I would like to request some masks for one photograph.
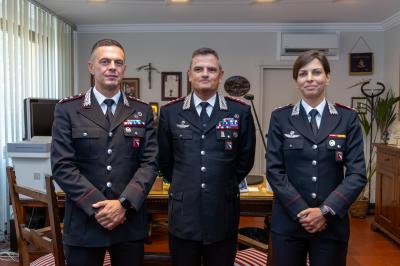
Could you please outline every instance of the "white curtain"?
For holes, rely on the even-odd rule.
[[[23,99],[29,97],[58,99],[71,94],[73,89],[73,73],[72,69],[73,49],[73,27],[42,8],[26,0],[0,0],[0,239],[2,239],[8,218],[8,191],[5,170],[6,165],[11,164],[5,153],[5,147],[8,142],[22,141],[24,131],[23,106]]]

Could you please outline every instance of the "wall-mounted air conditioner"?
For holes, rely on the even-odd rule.
[[[303,52],[308,50],[315,49],[321,51],[326,55],[330,57],[338,57],[339,51],[339,33],[333,32],[322,33],[318,32],[319,33],[289,32],[281,32],[278,38],[279,46],[279,55],[280,59],[288,59],[297,56]]]

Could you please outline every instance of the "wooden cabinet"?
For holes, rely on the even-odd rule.
[[[400,244],[400,148],[392,145],[377,144],[376,183],[376,197],[375,218],[372,224],[372,229],[378,229]]]

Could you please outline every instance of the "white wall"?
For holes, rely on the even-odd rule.
[[[398,95],[399,93],[399,77],[400,71],[399,73],[400,55],[400,25],[389,30],[385,31],[384,36],[384,79],[388,85],[392,87],[394,92]]]
[[[183,71],[183,95],[186,95],[186,71],[190,62],[191,54],[195,49],[202,47],[210,47],[216,50],[220,55],[225,73],[225,78],[235,75],[241,75],[247,78],[251,84],[251,92],[256,96],[255,103],[257,110],[261,113],[262,85],[262,66],[291,65],[293,61],[277,61],[276,57],[277,51],[277,32],[272,32],[178,32],[142,33],[78,33],[78,78],[79,90],[86,90],[90,83],[86,65],[90,50],[94,42],[102,38],[112,38],[121,42],[126,51],[128,68],[125,77],[140,77],[140,98],[146,102],[153,101],[161,102],[160,74],[153,74],[152,91],[148,90],[147,75],[145,71],[137,72],[136,67],[151,62],[159,71]],[[347,105],[351,105],[351,96],[362,96],[358,87],[349,90],[345,88],[364,78],[371,78],[382,81],[384,65],[384,32],[342,32],[340,44],[340,60],[331,60],[332,82],[328,89],[328,97],[333,101],[340,102]],[[349,76],[348,54],[360,35],[364,38],[374,54],[374,71],[373,76]],[[264,159],[262,154],[258,154],[253,173],[260,174],[265,173]],[[368,52],[367,48],[361,42],[352,52]],[[257,145],[262,145],[260,141]]]

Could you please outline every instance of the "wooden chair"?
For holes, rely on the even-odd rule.
[[[54,265],[59,266],[64,266],[65,264],[62,241],[62,234],[58,206],[53,182],[51,177],[46,176],[46,189],[47,193],[22,186],[19,186],[16,182],[16,178],[15,173],[12,167],[7,167],[7,173],[10,195],[13,208],[15,228],[18,242],[19,254],[19,264],[23,266],[28,266],[37,256],[39,254],[51,253],[54,258]],[[20,198],[20,196],[26,196],[31,198],[31,200],[39,202],[48,207],[47,208],[50,226],[38,229],[29,228],[25,223],[25,214],[22,202],[24,199]]]

